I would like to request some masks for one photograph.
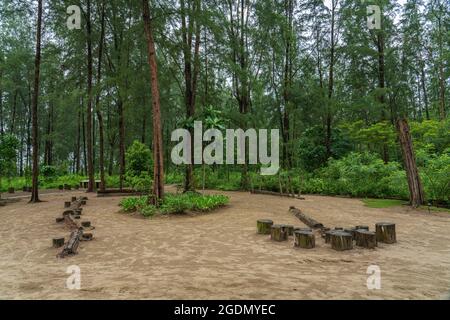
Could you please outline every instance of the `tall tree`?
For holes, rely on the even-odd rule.
[[[91,1],[87,0],[86,26],[87,36],[87,95],[86,122],[86,129],[87,151],[87,159],[88,187],[87,192],[93,192],[95,187],[95,183],[93,161],[93,146],[92,123],[92,87],[93,69],[92,46],[91,14]]]
[[[38,115],[38,101],[39,95],[40,75],[41,53],[41,45],[42,23],[42,11],[43,0],[38,0],[37,19],[36,44],[35,60],[34,89],[33,93],[32,112],[32,138],[33,144],[32,189],[31,203],[36,203],[40,202],[39,195],[38,185],[39,169],[39,158]]]
[[[152,97],[153,123],[153,140],[154,172],[152,202],[155,205],[159,205],[160,200],[164,200],[164,170],[162,137],[161,118],[160,98],[159,94],[158,75],[156,52],[153,35],[152,24],[148,0],[142,0],[143,8],[143,18],[148,50],[148,61],[150,68],[150,81]]]

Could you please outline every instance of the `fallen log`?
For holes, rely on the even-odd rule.
[[[252,190],[251,193],[254,194],[272,195],[274,196],[287,197],[296,199],[300,200],[304,200],[306,199],[295,194],[291,194],[275,192],[271,191],[263,190]]]
[[[81,229],[77,229],[79,230],[72,231],[72,232],[68,241],[61,252],[61,253],[58,254],[58,257],[63,258],[69,255],[73,255],[77,253],[77,250],[81,239],[83,235],[83,230]]]
[[[316,229],[320,229],[324,227],[324,225],[323,224],[318,222],[312,218],[303,213],[302,212],[301,210],[294,207],[290,207],[289,211],[293,214],[300,220],[304,223],[311,228]]]

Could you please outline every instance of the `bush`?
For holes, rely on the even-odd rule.
[[[194,211],[207,212],[227,204],[229,200],[228,197],[221,195],[203,195],[195,193],[186,193],[184,194],[166,194],[164,201],[161,203],[159,208],[148,204],[148,197],[126,198],[121,201],[120,204],[124,212],[132,213],[133,212],[138,212],[147,217],[150,217],[158,213],[166,215],[169,214],[180,214],[190,210]]]
[[[151,175],[152,161],[152,155],[150,149],[145,145],[138,141],[134,141],[132,145],[128,149],[125,156],[126,158],[126,171],[128,176],[140,176],[143,174],[147,175]]]

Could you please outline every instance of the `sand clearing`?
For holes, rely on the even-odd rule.
[[[450,215],[445,213],[427,213],[403,207],[384,209],[365,208],[360,200],[315,196],[307,196],[305,201],[293,199],[236,192],[226,192],[231,198],[230,205],[211,214],[167,217],[160,217],[149,220],[118,213],[119,198],[97,198],[93,194],[83,210],[83,219],[90,220],[95,227],[95,241],[81,243],[78,255],[64,259],[55,258],[60,249],[51,249],[51,238],[58,236],[68,237],[69,231],[55,223],[55,218],[61,215],[64,201],[85,193],[74,191],[43,195],[41,204],[27,205],[27,199],[0,208],[0,299],[341,299],[437,299],[447,296],[450,288]],[[277,222],[305,226],[287,211],[290,205],[297,206],[327,226],[370,225],[371,229],[376,222],[387,221],[396,223],[398,243],[394,245],[381,245],[375,250],[357,249],[345,252],[335,252],[319,237],[314,250],[294,249],[291,241],[283,243],[272,243],[267,236],[260,236],[255,233],[257,219],[268,218]],[[367,290],[367,267],[372,264],[380,265],[382,275],[382,290]],[[66,268],[77,264],[81,269],[81,290],[66,289]]]

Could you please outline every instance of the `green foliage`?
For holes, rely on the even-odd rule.
[[[16,167],[15,162],[16,160],[17,150],[19,146],[19,142],[17,138],[12,135],[7,134],[3,135],[0,135],[0,175],[6,175],[9,177],[13,176]]]
[[[207,212],[228,204],[229,198],[222,195],[205,195],[194,193],[186,193],[184,194],[166,194],[164,201],[160,204],[159,208],[148,204],[148,197],[128,198],[123,199],[119,204],[123,208],[124,212],[138,212],[147,217],[150,217],[158,213],[166,215],[169,214],[180,214],[188,211]]]
[[[151,173],[152,163],[152,155],[150,150],[147,146],[136,140],[135,140],[131,146],[128,149],[125,156],[126,160],[126,171],[128,176],[140,176],[143,174],[149,175]]]
[[[56,176],[57,170],[54,166],[42,165],[39,171],[42,176],[46,178],[53,178]]]

